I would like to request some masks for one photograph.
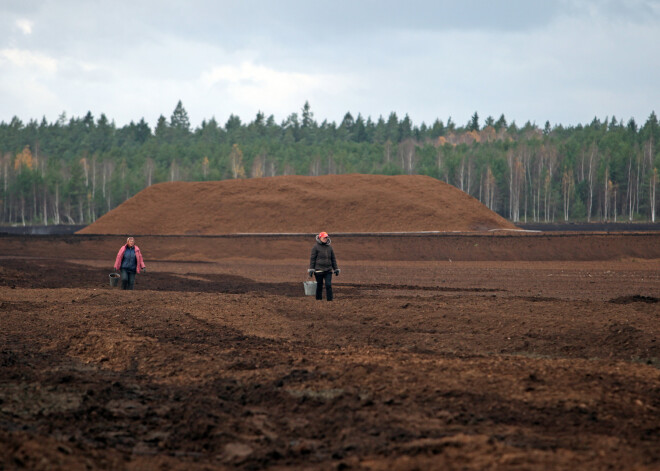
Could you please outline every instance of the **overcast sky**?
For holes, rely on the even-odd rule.
[[[464,125],[476,110],[481,118],[504,114],[508,121],[574,125],[610,116],[644,123],[652,111],[660,114],[660,0],[427,0],[283,0],[133,1],[59,0],[1,0],[0,5],[0,121],[8,122],[15,115],[25,122],[31,119],[55,121],[63,111],[68,117],[105,114],[119,126],[144,118],[152,127],[161,114],[168,119],[180,99],[194,127],[214,116],[222,125],[232,113],[249,123],[260,110],[280,122],[309,102],[315,119],[339,122],[347,111],[376,119],[393,111],[401,118],[407,113],[416,125],[450,118]]]

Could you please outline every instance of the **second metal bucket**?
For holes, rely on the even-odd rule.
[[[317,283],[316,281],[304,281],[303,283],[304,287],[305,295],[309,296],[311,295],[315,295],[316,291]]]

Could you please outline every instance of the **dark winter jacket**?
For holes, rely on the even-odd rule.
[[[312,249],[309,268],[318,271],[328,272],[327,271],[337,270],[337,264],[329,236],[326,243],[321,242],[318,236],[316,238],[316,243]]]
[[[132,272],[137,272],[137,261],[136,252],[134,247],[126,247],[123,256],[120,268],[127,271]]]

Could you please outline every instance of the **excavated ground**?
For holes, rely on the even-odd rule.
[[[309,237],[243,237],[233,238],[137,237],[149,271],[137,277],[135,292],[110,288],[107,276],[123,238],[79,236],[0,236],[0,469],[159,469],[192,470],[241,469],[472,470],[495,469],[532,470],[618,469],[653,470],[660,465],[660,235],[555,235],[416,237],[332,237],[342,274],[334,282],[336,298],[332,303],[304,296],[302,286],[311,242]]]

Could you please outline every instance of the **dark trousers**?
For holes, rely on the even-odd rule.
[[[315,277],[317,282],[316,293],[316,300],[322,300],[323,285],[325,280],[326,294],[327,301],[333,301],[332,282],[332,271],[316,273],[315,271]]]
[[[136,274],[136,272],[129,271],[121,268],[121,290],[133,290]]]

